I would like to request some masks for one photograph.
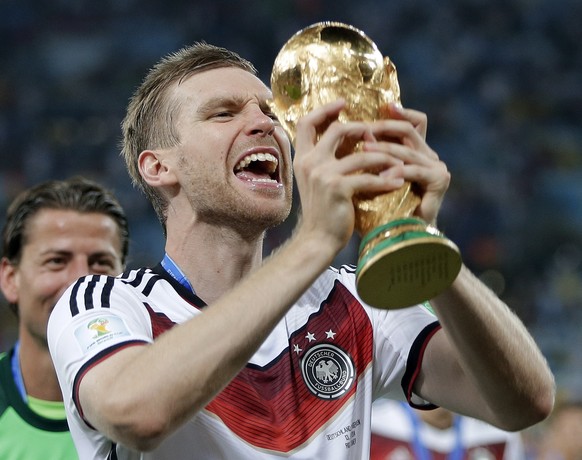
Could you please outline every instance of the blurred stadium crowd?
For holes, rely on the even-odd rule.
[[[233,49],[256,64],[262,79],[268,84],[272,63],[282,45],[295,32],[315,22],[326,20],[342,21],[362,29],[397,66],[404,105],[429,114],[428,142],[448,165],[454,178],[438,226],[460,246],[465,262],[512,306],[536,337],[557,376],[560,389],[576,398],[582,396],[582,111],[582,2],[575,0],[266,0],[99,0],[1,0],[0,5],[0,214],[19,191],[42,180],[80,174],[99,180],[117,193],[129,214],[132,236],[130,266],[157,263],[163,253],[163,234],[146,200],[133,190],[119,154],[120,123],[129,97],[149,67],[165,54],[200,39]],[[12,341],[14,322],[3,302],[0,306],[0,349],[5,350]],[[268,235],[266,251],[281,243],[294,220],[292,215],[287,226]],[[338,258],[339,262],[356,261],[357,238]]]

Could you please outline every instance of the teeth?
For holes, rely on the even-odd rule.
[[[254,161],[269,162],[270,166],[268,172],[271,173],[275,172],[278,165],[278,160],[272,154],[268,153],[260,153],[256,154],[252,154],[247,156],[240,161],[237,165],[235,170],[238,171],[243,169],[247,167],[250,163]]]
[[[252,178],[254,179],[250,179],[249,182],[253,182],[254,183],[258,182],[263,183],[272,183],[276,184],[279,183],[275,180],[268,178]]]

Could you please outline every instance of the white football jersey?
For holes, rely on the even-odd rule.
[[[384,396],[400,399],[412,398],[412,388],[426,343],[439,326],[434,315],[422,306],[390,311],[375,309],[363,304],[356,294],[354,267],[346,266],[324,272],[277,325],[245,367],[216,398],[152,452],[140,453],[114,443],[97,431],[84,419],[78,396],[79,383],[89,369],[122,347],[151,344],[162,333],[211,308],[158,265],[154,268],[129,271],[115,278],[104,276],[85,276],[70,287],[56,306],[50,318],[48,330],[49,346],[64,395],[70,429],[81,459],[166,459],[170,460],[191,459],[215,460],[222,459],[344,459],[363,460],[369,457],[371,405],[374,398]]]

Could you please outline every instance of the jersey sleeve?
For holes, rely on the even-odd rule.
[[[134,345],[153,342],[151,322],[143,302],[135,291],[120,279],[104,276],[92,275],[80,279],[67,289],[56,305],[49,319],[47,332],[49,348],[66,404],[71,402],[82,415],[82,410],[78,406],[77,389],[83,375],[94,365],[121,348]]]
[[[371,307],[363,302],[357,293],[354,270],[342,269],[340,273],[342,282],[359,300],[366,309],[371,321],[374,335],[374,370],[373,374],[374,394],[375,399],[382,396],[392,399],[405,400],[417,407],[433,407],[430,403],[420,398],[411,391],[420,370],[425,349],[430,339],[441,326],[433,312],[425,305],[421,304],[407,308],[386,310]]]

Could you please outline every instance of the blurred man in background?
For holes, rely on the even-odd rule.
[[[554,410],[548,419],[538,426],[526,431],[529,460],[582,460],[582,400],[572,397],[566,396],[558,399]]]
[[[385,399],[379,399],[373,404],[372,419],[371,460],[464,460],[525,460],[525,452],[520,433],[503,431],[484,422],[473,418],[461,416],[443,408],[436,408],[432,410],[417,410],[404,402]]]
[[[61,294],[78,277],[89,274],[119,275],[123,268],[128,249],[128,227],[124,212],[114,196],[95,182],[78,177],[67,180],[45,182],[21,193],[9,207],[3,232],[3,252],[0,264],[0,285],[2,292],[18,319],[18,340],[9,352],[0,354],[0,459],[7,460],[76,459],[78,456],[68,429],[62,395],[48,350],[46,332],[48,317]]]

